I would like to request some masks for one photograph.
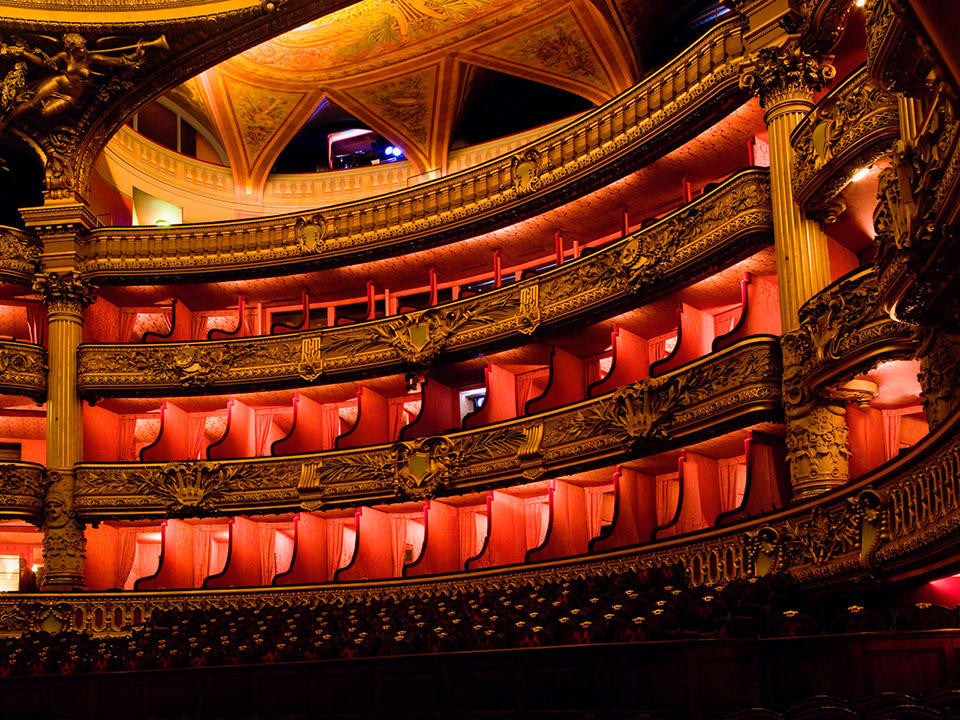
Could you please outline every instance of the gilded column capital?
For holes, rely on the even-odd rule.
[[[96,287],[74,272],[57,273],[50,272],[38,274],[33,284],[33,290],[42,296],[49,309],[54,310],[80,312],[84,308],[93,303],[96,298]]]
[[[768,111],[786,101],[800,99],[812,102],[812,95],[823,88],[837,73],[831,64],[821,62],[805,51],[794,41],[783,45],[762,48],[751,56],[741,74],[740,86],[759,97],[761,106]]]

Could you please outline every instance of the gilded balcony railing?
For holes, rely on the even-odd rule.
[[[623,174],[689,138],[745,96],[737,84],[742,51],[741,22],[735,18],[717,26],[639,85],[568,125],[506,155],[454,175],[398,192],[305,214],[293,214],[262,219],[157,228],[101,228],[89,234],[82,251],[82,272],[98,283],[173,282],[268,274],[350,263],[376,255],[401,252],[457,239],[575,196]]]
[[[792,175],[794,195],[799,205],[813,218],[833,223],[844,210],[844,203],[838,196],[859,170],[870,166],[883,156],[889,154],[899,134],[897,100],[892,94],[878,87],[864,66],[857,70],[814,107],[792,133],[791,140],[795,153]]]
[[[856,270],[842,277],[816,295],[800,308],[800,328],[783,336],[782,341],[789,350],[789,355],[796,358],[797,377],[789,381],[803,384],[812,390],[847,379],[868,371],[880,361],[912,357],[916,349],[915,328],[892,319],[883,309],[877,299],[877,274],[873,266]]]
[[[603,249],[544,274],[501,289],[437,307],[373,321],[294,334],[212,342],[140,344],[102,344],[81,346],[79,358],[79,387],[86,396],[202,393],[340,381],[356,376],[423,368],[443,352],[445,358],[454,358],[527,341],[532,332],[618,311],[630,303],[647,301],[701,275],[704,268],[723,266],[770,242],[771,222],[768,172],[754,168],[738,174],[707,195],[661,220]]]
[[[166,464],[85,464],[78,467],[75,499],[78,513],[87,518],[135,517],[314,508],[426,497],[438,494],[469,491],[575,469],[636,454],[656,452],[678,446],[701,434],[778,418],[780,411],[780,364],[778,340],[769,336],[755,336],[662,376],[644,380],[601,397],[547,412],[472,430],[352,450],[305,455],[216,462],[173,462]]]

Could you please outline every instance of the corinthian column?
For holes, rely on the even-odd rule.
[[[83,309],[94,300],[93,288],[74,272],[41,274],[36,279],[33,289],[45,299],[48,316],[48,386],[47,409],[47,474],[49,483],[44,508],[44,589],[71,589],[83,587],[84,535],[73,509],[74,467],[81,460],[82,442],[82,414],[81,401],[77,391],[77,350],[81,341]]]
[[[741,86],[750,89],[759,97],[768,131],[770,154],[770,177],[773,220],[782,327],[784,332],[798,327],[798,312],[801,305],[830,282],[828,242],[818,223],[806,218],[793,198],[791,178],[794,154],[790,141],[790,134],[813,105],[814,93],[822,88],[836,73],[830,64],[822,65],[792,42],[782,46],[762,48],[755,54],[741,78]]]

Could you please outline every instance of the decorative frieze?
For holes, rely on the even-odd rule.
[[[4,517],[23,517],[39,525],[43,518],[43,504],[46,493],[47,479],[42,466],[20,462],[0,464],[0,514]]]

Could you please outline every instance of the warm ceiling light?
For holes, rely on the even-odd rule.
[[[866,0],[855,0],[855,6],[861,8],[865,6],[866,2]]]
[[[863,167],[856,172],[852,178],[850,182],[858,182],[866,177],[870,173],[871,167]]]

